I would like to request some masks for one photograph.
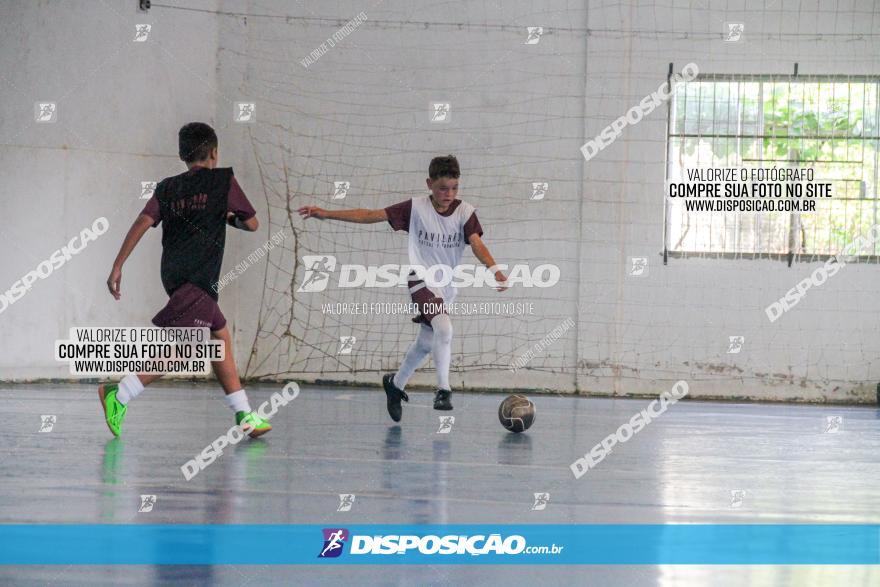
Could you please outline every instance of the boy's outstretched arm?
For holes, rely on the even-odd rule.
[[[376,223],[389,220],[385,209],[358,209],[336,210],[327,210],[314,206],[305,206],[298,209],[298,213],[305,219],[310,218],[338,220],[356,223]]]
[[[491,270],[496,264],[495,260],[486,246],[482,241],[479,234],[474,233],[470,235],[469,240],[473,251],[478,260]],[[502,285],[508,279],[501,270],[495,270],[494,275],[495,281]],[[500,292],[506,290],[508,286],[500,285],[494,289]]]
[[[112,268],[111,273],[107,280],[107,285],[111,295],[118,301],[120,298],[121,278],[122,266],[147,230],[154,224],[154,219],[145,214],[140,214],[134,222],[128,232],[121,246]]]

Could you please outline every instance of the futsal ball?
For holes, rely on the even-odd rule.
[[[522,395],[510,395],[501,402],[498,412],[499,419],[501,423],[507,430],[517,433],[527,430],[534,423],[536,411],[534,403],[526,397]]]

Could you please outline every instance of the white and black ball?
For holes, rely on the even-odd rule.
[[[502,425],[508,430],[512,432],[519,433],[525,431],[533,424],[536,414],[535,404],[528,398],[522,395],[510,395],[501,402],[498,412],[499,419]]]

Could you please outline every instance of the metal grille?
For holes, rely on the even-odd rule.
[[[670,103],[667,177],[680,180],[688,167],[813,167],[816,182],[832,182],[833,198],[819,198],[815,212],[792,213],[688,212],[681,202],[666,202],[666,247],[672,255],[755,257],[813,257],[835,254],[880,221],[878,202],[878,154],[880,143],[880,109],[878,103],[880,79],[872,77],[739,75],[701,75],[694,81],[677,84]],[[880,250],[880,241],[859,252],[863,260],[876,258]]]

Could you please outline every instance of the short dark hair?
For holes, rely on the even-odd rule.
[[[182,161],[189,163],[207,159],[210,155],[212,149],[218,147],[218,138],[213,128],[207,124],[199,122],[192,122],[183,126],[179,131],[179,156]]]
[[[429,175],[430,179],[435,180],[441,177],[457,179],[460,177],[460,168],[456,156],[451,155],[435,157],[431,161],[429,167]]]

